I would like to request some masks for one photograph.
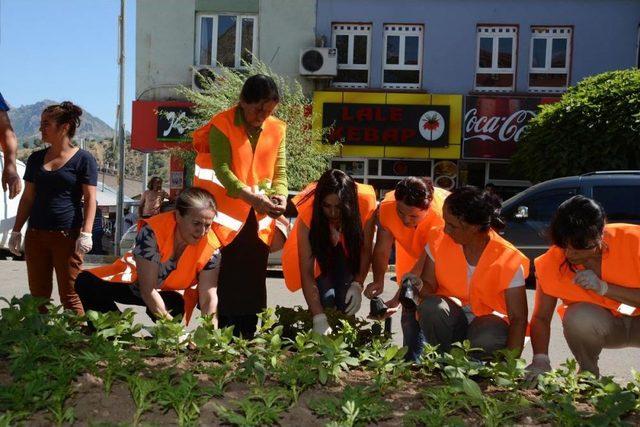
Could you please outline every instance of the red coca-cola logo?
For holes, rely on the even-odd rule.
[[[536,116],[536,112],[531,110],[524,109],[515,111],[508,116],[486,116],[478,115],[478,108],[472,108],[466,112],[464,121],[465,125],[465,134],[464,141],[470,141],[477,140],[500,143],[516,142],[517,143],[529,120]]]

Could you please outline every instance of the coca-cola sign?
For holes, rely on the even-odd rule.
[[[539,104],[556,102],[559,98],[521,97],[502,97],[466,96],[465,101],[465,110],[463,134],[463,158],[509,159],[515,151],[519,140],[528,123],[537,113]]]

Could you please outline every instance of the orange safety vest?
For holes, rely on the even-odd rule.
[[[640,315],[640,308],[631,306],[582,288],[573,281],[575,272],[570,269],[562,249],[553,245],[546,253],[535,259],[535,268],[538,286],[536,291],[561,299],[563,303],[557,307],[558,314],[562,317],[568,306],[578,302],[588,302],[608,309],[616,316],[627,315],[636,316]],[[601,272],[603,281],[621,286],[632,288],[640,288],[640,226],[627,224],[607,224],[604,229],[604,250],[602,256]]]
[[[295,224],[291,232],[284,245],[282,256],[282,267],[286,286],[292,293],[300,289],[302,285],[299,260],[298,245],[298,226],[300,221],[310,228],[313,212],[314,195],[304,200],[305,196],[315,189],[316,183],[311,183],[304,190],[293,198],[292,201],[296,206],[298,211],[298,216]],[[376,199],[375,192],[372,186],[364,184],[356,183],[357,187],[358,203],[362,226],[364,228],[366,223],[371,217],[376,207]],[[317,262],[315,265],[315,277],[318,277],[321,273]]]
[[[428,241],[429,248],[433,256],[435,267],[435,273],[438,286],[436,294],[440,296],[457,298],[463,306],[470,305],[472,311],[475,316],[480,316],[492,314],[504,318],[508,315],[504,293],[519,268],[522,268],[526,278],[529,271],[529,262],[528,258],[507,241],[492,230],[489,231],[490,240],[484,250],[474,271],[469,284],[467,277],[468,265],[461,245],[454,242],[452,238],[444,232],[444,227],[437,227],[430,231]]]
[[[231,147],[231,170],[240,181],[249,187],[253,193],[261,193],[271,187],[279,147],[284,138],[286,129],[285,123],[271,116],[265,121],[254,151],[244,128],[234,125],[237,106],[216,115],[205,125],[193,132],[193,143],[197,153],[195,164],[194,185],[208,190],[215,198],[217,205],[217,211],[212,228],[224,246],[230,244],[246,222],[251,206],[240,199],[230,197],[215,173],[209,148],[209,133],[213,125],[229,139]],[[267,215],[256,213],[258,224],[258,237],[269,246],[275,232],[275,220]]]
[[[426,242],[426,234],[432,227],[444,225],[444,221],[442,215],[442,210],[445,198],[451,193],[443,189],[434,188],[433,198],[428,208],[427,215],[423,218],[415,229],[404,226],[397,213],[397,203],[395,197],[395,191],[388,192],[380,204],[379,211],[379,219],[380,225],[387,229],[393,236],[395,240],[396,257],[396,274],[398,286],[403,276],[412,269],[424,249]],[[425,236],[424,239],[417,236]]]
[[[171,272],[164,281],[160,290],[184,290],[184,302],[185,320],[188,324],[194,309],[198,302],[197,277],[214,253],[221,245],[214,233],[211,231],[194,245],[187,245],[177,263],[176,269]],[[141,225],[147,223],[155,234],[162,262],[167,262],[173,253],[176,224],[175,212],[165,212],[147,219],[140,220]],[[125,255],[110,265],[102,266],[87,270],[88,272],[101,279],[109,282],[131,284],[137,281],[137,272],[135,260],[132,252],[128,251]]]

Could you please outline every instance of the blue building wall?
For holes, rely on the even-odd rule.
[[[610,70],[628,68],[636,65],[638,32],[640,21],[640,1],[636,0],[391,0],[318,0],[317,11],[317,36],[325,35],[330,44],[332,22],[369,22],[373,24],[371,46],[371,88],[381,88],[382,79],[383,23],[408,23],[424,25],[422,89],[435,93],[467,93],[473,90],[475,74],[476,48],[476,25],[481,24],[519,24],[517,59],[517,76],[515,92],[527,92],[531,33],[531,25],[565,26],[570,25],[574,27],[570,84],[573,85],[586,76]]]

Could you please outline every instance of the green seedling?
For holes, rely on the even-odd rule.
[[[243,399],[232,402],[237,408],[231,409],[222,405],[216,404],[215,409],[219,417],[224,421],[233,425],[247,427],[253,426],[272,425],[277,423],[282,413],[289,406],[289,399],[286,390],[277,388],[268,390],[254,390],[252,394]]]
[[[358,366],[359,362],[357,358],[351,356],[341,336],[336,339],[326,336],[315,335],[314,341],[317,345],[318,357],[320,359],[319,374],[319,380],[321,384],[326,384],[329,378],[337,381],[340,377],[341,373],[349,371],[350,367]]]
[[[526,364],[525,360],[518,357],[516,352],[508,350],[502,350],[498,352],[499,361],[490,363],[490,367],[491,371],[488,376],[495,385],[510,390],[514,390],[518,388],[522,379],[524,376]]]
[[[406,426],[425,426],[429,427],[450,426],[463,426],[464,424],[461,418],[454,416],[456,412],[469,409],[465,397],[448,385],[425,391],[422,396],[423,407],[419,410],[407,412],[402,422]]]
[[[161,388],[158,395],[158,402],[166,411],[172,409],[176,412],[179,426],[188,426],[196,424],[200,412],[199,401],[202,396],[202,391],[198,387],[198,382],[196,377],[190,372],[180,373],[179,378],[172,379],[166,374],[161,377]]]
[[[361,353],[361,359],[367,360],[367,369],[374,371],[374,382],[377,387],[382,393],[386,387],[393,387],[397,385],[399,378],[408,374],[408,366],[411,364],[403,359],[407,351],[407,347],[388,346],[390,347],[379,347],[365,354]]]
[[[102,313],[94,311],[88,311],[86,314],[86,320],[91,323],[96,330],[96,335],[103,338],[108,339],[115,345],[130,344],[135,341],[135,335],[142,329],[142,325],[134,323],[135,312],[130,307],[121,313],[115,312]]]
[[[366,387],[357,387],[347,386],[344,390],[341,398],[334,396],[330,396],[314,399],[308,403],[309,408],[318,416],[328,418],[337,422],[344,422],[348,421],[349,417],[345,417],[345,407],[351,408],[351,404],[358,412],[354,420],[349,425],[360,425],[382,421],[390,416],[390,407],[373,389]]]
[[[211,390],[212,395],[218,397],[222,397],[224,394],[224,390],[227,385],[236,378],[236,374],[234,370],[230,369],[230,366],[226,365],[219,365],[217,366],[211,367],[202,371],[207,375],[209,380],[213,383]]]
[[[157,397],[157,393],[160,387],[157,381],[151,379],[147,379],[141,376],[136,375],[127,376],[127,381],[131,395],[136,405],[136,410],[133,417],[133,425],[135,426],[139,425],[142,415],[146,412],[150,410]]]
[[[152,337],[151,341],[158,354],[168,354],[180,352],[188,342],[188,338],[185,334],[184,326],[181,321],[181,315],[172,319],[159,318],[153,326],[147,328]]]

